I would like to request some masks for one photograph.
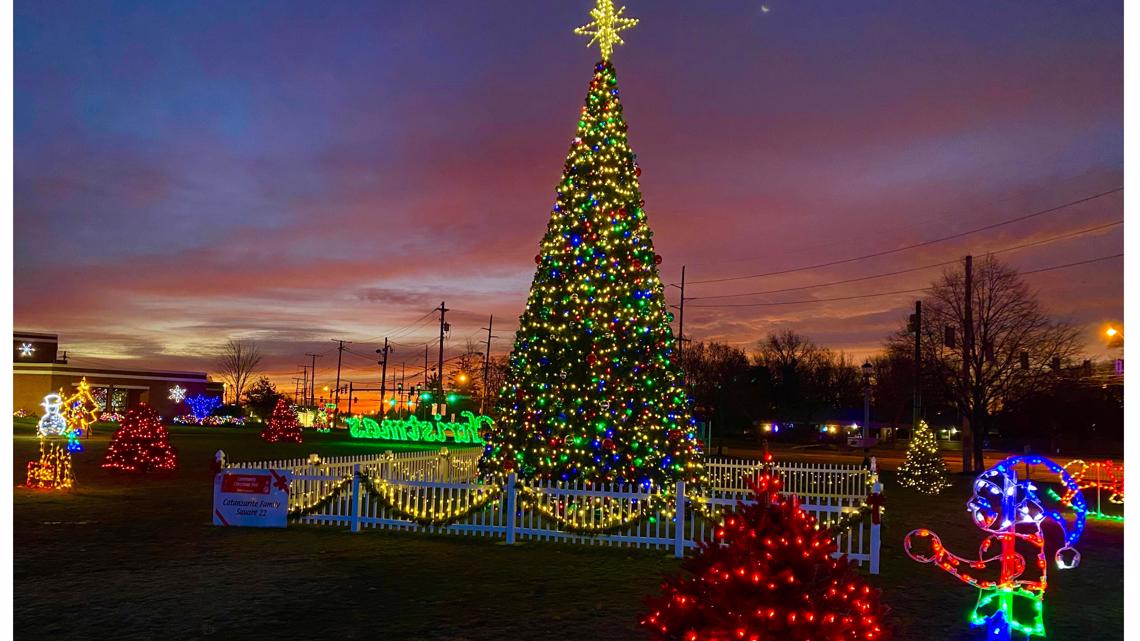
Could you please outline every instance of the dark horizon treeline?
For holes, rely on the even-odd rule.
[[[768,422],[805,424],[863,422],[863,366],[844,353],[819,346],[791,329],[770,334],[753,344],[749,350],[713,341],[692,343],[684,352],[682,364],[698,421],[713,421],[716,435],[756,434],[760,424]],[[984,439],[988,446],[1018,449],[1028,444],[1037,452],[1077,449],[1117,453],[1123,441],[1122,383],[1110,381],[1103,374],[1113,363],[1083,364],[1065,366],[1041,388],[997,406],[991,415]],[[913,352],[895,341],[868,360],[874,369],[871,384],[871,423],[908,430],[913,420],[914,379]],[[936,428],[961,427],[961,412],[952,400],[951,385],[930,371],[923,373],[921,417]],[[819,431],[799,430],[800,438],[815,438]]]

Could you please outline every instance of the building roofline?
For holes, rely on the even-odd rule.
[[[27,331],[13,330],[14,339],[21,339],[26,338],[49,341],[58,343],[58,334],[35,332]]]
[[[127,374],[140,375],[169,376],[191,377],[200,378],[206,382],[210,382],[208,372],[169,370],[159,370],[136,368],[117,368],[101,366],[94,367],[70,364],[53,363],[13,362],[14,373],[18,373],[22,370],[39,369],[46,368],[57,370],[62,374],[72,372],[94,372],[106,375]]]

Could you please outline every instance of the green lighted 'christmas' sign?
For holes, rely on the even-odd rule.
[[[353,417],[346,419],[351,437],[397,441],[426,442],[483,443],[479,428],[485,424],[489,426],[494,422],[488,416],[477,416],[469,411],[463,411],[460,416],[466,420],[459,422],[433,421],[424,421],[412,416],[405,419],[395,419],[387,418],[379,422],[369,417]]]

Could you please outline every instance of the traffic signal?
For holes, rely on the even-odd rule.
[[[1029,353],[1026,351],[1020,351],[1020,366],[1022,370],[1029,370]]]
[[[954,349],[956,346],[955,328],[952,326],[946,326],[944,334],[944,343],[946,348]]]

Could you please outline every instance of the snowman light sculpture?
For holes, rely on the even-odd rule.
[[[904,539],[904,548],[911,558],[921,563],[932,563],[953,576],[979,589],[979,598],[969,618],[971,625],[986,627],[988,641],[1009,641],[1012,630],[1027,636],[1045,636],[1042,609],[1047,582],[1046,525],[1052,525],[1059,531],[1062,543],[1053,556],[1058,569],[1070,569],[1079,565],[1080,555],[1074,547],[1084,528],[1087,508],[1076,482],[1061,466],[1046,458],[1035,456],[1010,457],[980,474],[975,481],[973,495],[966,505],[974,524],[987,534],[980,544],[977,560],[960,557],[946,550],[937,535],[925,529],[914,530]],[[1038,494],[1038,487],[1031,480],[1018,480],[1018,465],[1029,467],[1042,466],[1058,477],[1071,497],[1073,512],[1068,520],[1058,510],[1047,507]]]
[[[45,412],[38,422],[37,429],[39,436],[43,437],[50,436],[63,436],[69,433],[68,423],[61,413],[64,403],[62,396],[52,392],[44,398],[41,404]]]

